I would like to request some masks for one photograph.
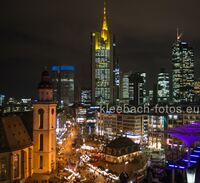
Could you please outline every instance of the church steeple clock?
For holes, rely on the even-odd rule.
[[[34,173],[37,174],[49,174],[55,170],[56,168],[56,103],[53,102],[53,90],[49,73],[48,71],[43,71],[42,74],[41,81],[38,86],[38,102],[34,103],[33,106],[33,135],[34,155],[33,153],[34,161]]]

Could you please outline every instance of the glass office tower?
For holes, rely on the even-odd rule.
[[[53,87],[53,95],[54,101],[56,101],[61,107],[64,106],[71,106],[74,104],[75,100],[75,89],[74,85],[75,85],[74,79],[74,75],[75,67],[73,66],[52,66],[51,69],[51,75]]]
[[[157,99],[158,103],[169,103],[170,95],[170,84],[169,86],[170,82],[169,73],[168,73],[163,69],[162,68],[159,74],[158,73],[157,86]]]
[[[182,102],[185,103],[192,102],[194,97],[194,58],[193,49],[189,46],[187,42],[185,42],[181,41],[181,37],[177,34],[177,39],[175,43],[173,44],[172,55],[172,77],[173,97],[173,101],[174,103],[178,103]]]

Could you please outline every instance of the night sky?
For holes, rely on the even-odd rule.
[[[35,97],[37,84],[40,79],[40,73],[44,67],[55,64],[72,65],[76,65],[76,75],[79,87],[90,87],[90,33],[99,30],[101,27],[103,11],[103,0],[35,0],[16,0],[14,1],[1,1],[0,6],[0,92],[8,96],[21,97]],[[155,78],[161,67],[166,67],[167,71],[171,72],[171,50],[172,44],[176,38],[176,31],[177,25],[184,33],[183,40],[188,41],[195,51],[195,67],[196,77],[200,76],[199,72],[200,68],[199,59],[200,51],[200,15],[199,13],[200,1],[196,0],[108,0],[108,18],[110,30],[116,35],[118,47],[117,48],[117,54],[120,60],[120,66],[123,71],[142,71],[147,72],[148,76],[149,88]]]

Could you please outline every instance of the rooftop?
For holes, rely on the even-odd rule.
[[[200,121],[197,121],[190,124],[187,124],[182,126],[169,129],[164,131],[164,133],[166,133],[183,141],[186,145],[186,146],[190,147],[193,144],[198,141],[200,141]]]
[[[31,119],[31,114],[29,113],[30,116],[24,116],[16,115],[4,116],[0,117],[0,153],[7,152],[15,151],[21,149],[28,147],[32,145],[32,139],[31,141],[32,136],[29,134],[32,134],[32,121],[28,119]]]
[[[106,147],[113,148],[121,148],[129,146],[133,146],[136,145],[132,140],[126,137],[119,137],[115,139],[109,143]]]

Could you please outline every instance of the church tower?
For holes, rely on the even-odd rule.
[[[52,85],[50,81],[50,76],[48,71],[43,71],[42,74],[41,81],[38,86],[38,102],[34,103],[33,106],[33,135],[34,155],[33,153],[34,161],[34,170],[33,170],[35,174],[43,175],[43,174],[47,175],[54,171],[56,168],[56,103],[53,102],[53,92]]]

